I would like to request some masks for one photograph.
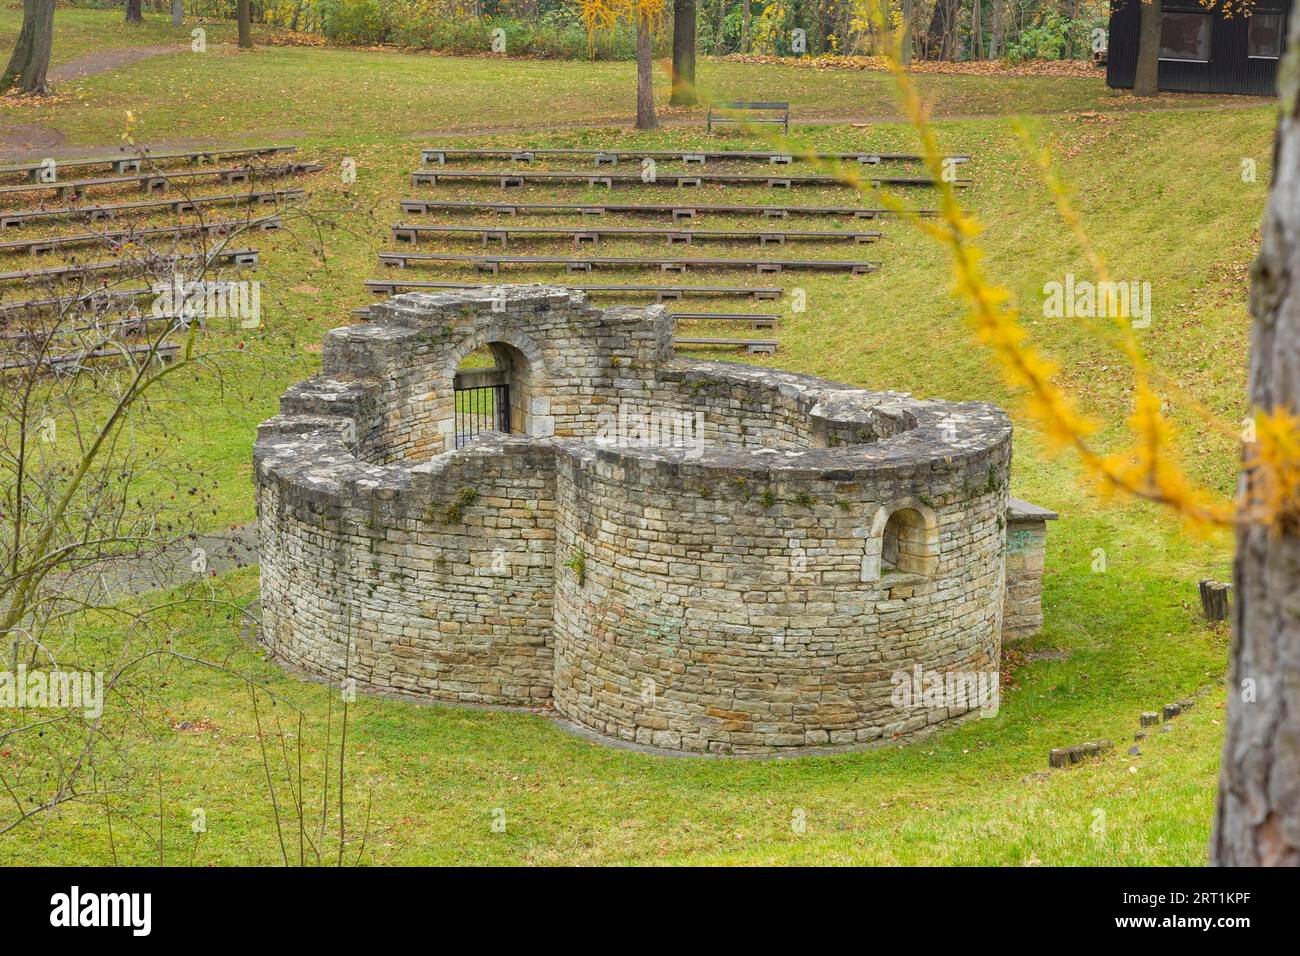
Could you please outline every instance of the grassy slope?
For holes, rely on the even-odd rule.
[[[355,806],[375,787],[375,819],[401,861],[750,861],[1194,863],[1204,859],[1220,738],[1212,698],[1131,762],[1121,755],[1041,779],[1047,748],[1105,736],[1126,742],[1139,712],[1221,678],[1225,642],[1194,619],[1194,581],[1225,572],[1226,541],[1190,541],[1167,517],[1138,506],[1105,507],[1081,489],[1069,459],[1047,454],[1035,432],[1018,420],[1013,492],[1064,513],[1052,530],[1046,584],[1047,631],[1035,645],[1069,651],[1067,661],[1038,660],[1020,669],[1001,714],[906,750],[767,764],[652,759],[591,746],[536,718],[362,701],[353,710]],[[360,181],[346,190],[331,173],[312,180],[316,208],[343,211],[320,251],[282,235],[257,274],[266,285],[267,327],[229,367],[239,390],[214,403],[211,380],[195,381],[184,395],[182,456],[217,477],[215,522],[250,518],[248,463],[253,427],[274,410],[279,391],[319,363],[309,347],[368,295],[359,288],[405,193],[420,131],[597,118],[626,110],[629,74],[622,64],[509,63],[345,51],[291,49],[162,58],[76,84],[62,103],[7,109],[17,122],[54,125],[79,146],[112,144],[121,133],[123,108],[135,110],[144,141],[296,139],[307,156],[359,159]],[[1240,270],[1250,255],[1268,178],[1271,109],[1084,115],[1099,105],[1127,106],[1096,82],[930,77],[944,115],[978,112],[1010,101],[1027,111],[1070,109],[1071,115],[1036,120],[1035,133],[1056,143],[1086,221],[1119,278],[1151,281],[1157,315],[1142,339],[1158,367],[1212,411],[1217,429],[1187,417],[1187,456],[1194,471],[1226,491],[1232,484],[1234,422],[1241,418],[1246,316]],[[808,290],[808,312],[787,317],[773,364],[864,385],[1015,404],[947,296],[948,268],[937,251],[893,223],[884,242],[866,253],[887,263],[879,275],[857,278],[790,275],[782,283]],[[221,862],[270,861],[277,851],[245,694],[226,678],[178,673],[168,693],[169,716],[215,721],[217,734],[181,735],[143,749],[162,763],[177,825],[170,853],[183,855],[189,806],[205,806],[211,823],[197,858]],[[1031,313],[1039,310],[1043,282],[1086,271],[1003,119],[943,122],[944,146],[976,155],[969,203],[986,227],[987,267]],[[881,78],[865,74],[780,76],[769,68],[706,65],[703,78],[728,94],[787,95],[812,112],[885,111]],[[1036,318],[1032,329],[1096,416],[1122,422],[1127,398],[1120,361],[1079,323]],[[102,821],[83,807],[0,845],[0,861],[107,860]],[[324,693],[254,662],[227,623],[197,622],[193,648],[213,656],[229,652],[309,710],[313,745],[323,738]],[[634,136],[617,129],[527,136],[531,144],[702,144],[698,129]],[[866,132],[838,127],[809,130],[800,142],[829,148],[910,146],[905,130],[882,124]],[[144,863],[153,851],[144,836],[119,837],[118,854]],[[1106,809],[1111,835],[1103,842],[1088,835],[1095,808]],[[797,191],[792,202],[843,201],[846,191]],[[496,188],[435,188],[429,195],[495,197]],[[605,255],[652,253],[662,246],[608,243]],[[808,811],[808,834],[795,836],[788,823],[794,807]],[[1240,182],[1241,158],[1259,160],[1258,183]],[[487,828],[494,806],[507,810],[507,834]],[[0,48],[14,25],[12,12],[0,10]],[[1107,551],[1107,573],[1089,570],[1097,547]],[[853,256],[862,248],[826,246],[816,254]],[[231,582],[248,599],[256,587],[246,574]],[[517,143],[522,135],[501,135],[473,141]],[[699,201],[725,196],[706,187]]]

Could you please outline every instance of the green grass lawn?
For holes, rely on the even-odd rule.
[[[965,325],[942,252],[894,221],[878,244],[808,246],[808,255],[882,259],[882,271],[864,277],[787,273],[761,282],[806,290],[808,310],[794,315],[783,298],[779,353],[762,363],[869,387],[1004,403],[1017,423],[1011,493],[1062,512],[1049,531],[1044,630],[1017,663],[999,714],[902,749],[762,762],[649,757],[588,744],[539,717],[361,699],[350,708],[348,808],[354,834],[373,791],[369,862],[738,862],[1197,864],[1205,860],[1217,773],[1227,634],[1198,620],[1196,580],[1227,575],[1227,536],[1192,537],[1171,517],[1149,507],[1101,500],[1084,485],[1071,458],[1050,451]],[[509,133],[560,121],[600,126],[631,112],[632,65],[497,60],[329,49],[267,48],[241,55],[219,45],[208,54],[168,54],[70,85],[54,104],[3,101],[0,124],[50,127],[63,135],[65,156],[117,144],[131,109],[141,143],[293,141],[328,170],[305,180],[318,223],[294,219],[283,232],[261,235],[264,327],[252,333],[211,328],[206,347],[238,350],[223,360],[223,388],[208,374],[177,384],[172,456],[210,477],[213,527],[252,519],[250,451],[257,422],[275,413],[282,388],[317,369],[320,337],[371,298],[360,281],[382,274],[373,253],[389,246],[399,197],[500,198],[496,186],[411,187],[408,176],[436,132],[498,130],[438,139],[449,144],[705,146],[702,124],[638,135],[619,127]],[[1244,397],[1246,277],[1268,186],[1274,105],[1202,111],[1206,98],[1163,97],[1156,112],[1089,79],[925,76],[944,148],[974,155],[966,200],[983,224],[987,269],[1022,305],[1035,338],[1063,367],[1063,380],[1115,442],[1127,413],[1129,381],[1121,357],[1083,323],[1042,317],[1043,283],[1089,273],[1004,115],[1033,112],[1032,134],[1054,146],[1085,222],[1117,279],[1151,282],[1155,319],[1139,336],[1156,369],[1207,412],[1176,404],[1188,470],[1226,494],[1233,486]],[[280,856],[247,690],[231,676],[173,663],[145,726],[122,730],[162,779],[167,860],[205,863],[275,862]],[[703,61],[700,79],[716,95],[791,98],[801,116],[883,116],[893,112],[885,77]],[[179,650],[229,660],[305,710],[309,783],[322,755],[328,692],[259,661],[220,612],[175,612]],[[0,839],[0,862],[110,862],[103,810],[73,803]],[[797,129],[798,144],[829,149],[912,149],[916,141],[904,126],[882,122],[864,130],[841,125]],[[56,61],[89,49],[99,27],[112,46],[137,41],[115,12],[60,10]],[[120,810],[155,823],[116,831],[119,860],[156,862],[157,783],[122,794]],[[696,201],[851,203],[848,189],[740,190],[703,186]],[[1126,756],[1139,711],[1213,687],[1194,710]],[[1119,744],[1112,755],[1070,770],[1045,773],[1049,748],[1105,737]],[[606,192],[526,187],[517,199],[599,200]],[[664,254],[661,242],[604,242],[601,255]],[[256,574],[237,571],[224,581],[241,604],[256,597]],[[693,273],[685,282],[755,283],[754,275]],[[672,188],[621,190],[630,200],[671,201]],[[141,42],[168,42],[169,24],[151,17]],[[502,279],[564,281],[564,272],[519,270]],[[18,17],[0,9],[0,50],[12,40]],[[204,807],[209,829],[194,848],[190,812]],[[697,255],[750,255],[751,247],[698,246]],[[654,281],[658,275],[595,273],[592,281]],[[345,185],[337,172],[344,157],[358,161],[358,181]],[[567,245],[551,239],[517,251],[567,254]],[[413,277],[465,277],[458,269],[410,268]],[[442,239],[426,247],[476,252],[476,242]],[[46,225],[11,231],[15,237],[79,229]],[[1242,182],[1242,160],[1258,162],[1256,182]],[[1095,548],[1107,552],[1106,573],[1091,571]],[[861,226],[789,220],[796,229]],[[508,821],[504,834],[490,828],[497,807]],[[796,810],[806,814],[806,833],[791,830]],[[1105,838],[1093,832],[1103,810]]]

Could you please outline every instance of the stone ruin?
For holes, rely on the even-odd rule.
[[[287,668],[370,692],[436,702],[546,709],[590,736],[676,753],[763,755],[859,747],[905,739],[975,714],[980,703],[925,695],[900,703],[900,676],[997,674],[1002,640],[1038,629],[1044,521],[1053,514],[1007,499],[1012,424],[991,404],[924,401],[759,367],[674,356],[672,315],[661,305],[596,309],[578,292],[533,284],[445,294],[407,293],[372,307],[368,321],[328,332],[321,373],[285,392],[280,414],[260,426],[255,451],[264,646]],[[489,430],[458,435],[470,387],[494,389]],[[459,370],[462,360],[487,346],[495,360],[492,368]]]

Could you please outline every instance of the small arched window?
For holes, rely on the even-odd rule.
[[[886,576],[903,575],[931,576],[936,572],[938,565],[938,531],[936,515],[928,506],[909,499],[878,510],[865,537],[861,581],[870,582],[885,580]]]

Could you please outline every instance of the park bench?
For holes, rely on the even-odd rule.
[[[720,230],[702,229],[690,230],[638,227],[508,227],[484,225],[434,225],[399,223],[391,227],[394,241],[416,242],[421,234],[458,234],[479,235],[485,248],[491,239],[499,241],[502,247],[508,246],[509,236],[565,236],[571,239],[576,249],[586,243],[598,244],[605,237],[646,238],[651,237],[666,238],[669,245],[680,244],[690,245],[697,239],[728,241],[758,241],[761,246],[785,244],[787,240],[854,241],[861,243],[875,241],[881,233],[872,231],[837,231],[752,229],[746,230]]]
[[[591,272],[598,266],[614,268],[641,268],[658,266],[662,271],[683,273],[692,267],[706,269],[737,268],[752,268],[761,274],[777,273],[788,269],[799,270],[844,271],[860,274],[878,271],[881,263],[874,261],[848,260],[785,260],[763,259],[624,257],[498,256],[482,256],[436,253],[417,253],[394,251],[380,251],[379,256],[381,264],[405,268],[408,262],[450,262],[471,264],[479,270],[498,274],[502,265],[563,265],[570,271]]]
[[[48,219],[81,218],[92,223],[102,218],[112,219],[123,213],[170,208],[175,213],[185,213],[204,205],[245,204],[275,204],[301,199],[306,195],[302,189],[286,189],[223,194],[211,196],[146,200],[120,203],[26,209],[22,210],[0,211],[0,227],[17,227],[28,221]]]
[[[126,345],[102,348],[58,355],[51,355],[21,359],[9,359],[0,365],[0,370],[7,371],[36,367],[46,368],[58,372],[75,371],[88,362],[114,358],[149,356],[163,362],[174,360],[180,346],[173,343],[164,343],[155,347],[153,343],[130,346]]]
[[[217,235],[231,234],[241,229],[255,228],[263,231],[278,228],[283,224],[279,216],[269,216],[252,219],[117,230],[103,233],[84,233],[66,236],[34,238],[0,243],[0,253],[25,253],[36,254],[64,247],[100,244],[118,246],[135,241],[160,236],[179,237],[198,234]]]
[[[591,158],[595,166],[615,165],[624,160],[679,161],[686,165],[702,165],[710,161],[765,161],[775,164],[788,164],[800,160],[855,162],[865,165],[877,165],[883,162],[920,162],[924,158],[917,154],[840,151],[836,152],[785,152],[766,150],[740,151],[716,150],[608,150],[592,148],[524,149],[448,148],[427,147],[422,150],[422,161],[425,165],[436,164],[443,167],[452,158],[488,159],[495,158],[531,163],[537,159],[562,158]],[[964,154],[946,154],[942,158],[957,163],[969,162],[971,157]]]
[[[130,272],[134,270],[145,270],[159,263],[174,263],[201,258],[203,253],[173,254],[144,257],[133,256],[95,262],[73,263],[57,266],[18,271],[0,272],[0,282],[29,282],[56,279],[102,272]],[[215,259],[230,262],[237,266],[252,265],[258,261],[257,249],[242,248],[230,250],[221,250],[208,254]]]
[[[275,166],[256,167],[250,166],[150,172],[130,175],[59,181],[48,183],[39,182],[0,186],[0,195],[51,190],[65,201],[82,196],[87,189],[137,184],[146,194],[167,188],[170,184],[202,177],[219,177],[224,183],[246,182],[256,179],[296,175],[321,171],[323,165],[311,163],[288,163]]]
[[[773,101],[732,101],[711,104],[706,117],[706,133],[711,134],[715,126],[732,125],[744,126],[755,125],[780,125],[786,134],[789,129],[789,103]]]
[[[56,328],[53,337],[62,339],[86,333],[102,333],[115,340],[118,334],[145,334],[150,328],[161,324],[180,323],[180,327],[185,327],[190,320],[185,317],[172,314],[159,315],[135,313],[107,321],[101,321]],[[16,331],[0,331],[0,341],[37,343],[45,338],[43,329],[23,329]],[[197,319],[200,326],[205,323],[200,315]]]
[[[784,291],[779,287],[699,286],[624,284],[592,284],[566,285],[566,287],[592,294],[608,294],[655,295],[657,302],[681,300],[686,297],[716,296],[725,297],[751,297],[757,300],[778,300]],[[371,279],[364,282],[366,288],[376,294],[394,294],[400,291],[439,290],[467,290],[493,287],[487,284],[429,280],[385,280]]]
[[[59,160],[0,165],[0,175],[23,174],[32,182],[39,182],[51,165],[55,178],[63,170],[86,169],[98,166],[108,166],[117,174],[140,173],[144,162],[156,163],[182,160],[197,163],[240,157],[259,157],[296,152],[297,147],[292,145],[160,152],[122,147],[122,152],[116,155]]]
[[[749,323],[752,328],[774,328],[779,318],[778,314],[760,313],[723,313],[701,312],[673,312],[674,318],[679,321],[697,321],[720,322],[732,321]]]
[[[518,172],[494,170],[468,170],[440,171],[418,171],[412,174],[413,185],[435,185],[444,180],[469,181],[497,180],[503,189],[521,187],[529,183],[585,184],[589,187],[623,185],[655,185],[679,187],[697,187],[705,183],[742,186],[762,185],[771,188],[791,188],[795,186],[855,186],[849,179],[829,175],[784,173],[777,175],[730,173],[661,173],[645,179],[640,173],[582,172],[569,171],[541,172]],[[860,184],[902,186],[935,186],[935,179],[928,177],[905,177],[859,176]],[[951,184],[961,186],[970,185],[971,179],[958,180]]]
[[[712,338],[674,337],[673,342],[674,347],[744,347],[749,354],[774,354],[778,344],[777,340],[729,338]]]
[[[792,215],[807,215],[876,219],[895,214],[892,210],[846,206],[808,206],[721,204],[641,204],[522,203],[452,200],[439,201],[408,198],[399,201],[403,213],[422,214],[444,211],[474,210],[491,211],[507,215],[569,213],[584,215],[603,215],[608,213],[670,215],[675,219],[689,219],[701,214],[736,215],[762,215],[769,218],[786,218]],[[918,216],[929,217],[938,215],[936,209],[911,210]]]

